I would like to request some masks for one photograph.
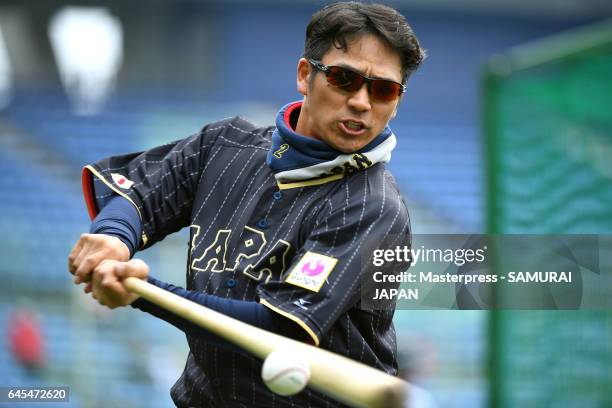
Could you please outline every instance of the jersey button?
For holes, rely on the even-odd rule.
[[[221,386],[223,381],[219,378],[216,378],[212,380],[212,383],[214,387],[219,387]]]
[[[266,219],[262,219],[258,221],[257,226],[260,228],[264,229],[268,227],[268,221]]]
[[[235,287],[237,283],[238,282],[234,279],[228,279],[226,282],[226,287],[231,288]]]
[[[275,193],[274,191],[273,198],[276,200],[281,200],[283,197],[283,193],[280,191],[276,191]]]

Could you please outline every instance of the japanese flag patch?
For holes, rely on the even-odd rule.
[[[315,292],[318,292],[337,263],[338,259],[308,251],[303,256],[297,264],[293,268],[285,280],[286,282]]]
[[[123,189],[128,189],[135,183],[123,176],[117,173],[111,173],[111,176],[114,183],[119,187]]]

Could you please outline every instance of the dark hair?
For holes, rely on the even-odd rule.
[[[372,34],[376,35],[388,43],[400,54],[402,63],[402,82],[405,82],[409,75],[416,70],[425,57],[425,52],[420,46],[415,34],[404,18],[396,9],[380,4],[368,4],[351,1],[335,3],[325,7],[313,15],[307,27],[305,44],[304,57],[319,60],[327,53],[332,45],[338,49],[347,50],[347,42],[364,34]]]

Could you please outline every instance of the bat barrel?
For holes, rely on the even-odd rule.
[[[202,327],[249,352],[255,356],[263,360],[273,351],[280,349],[291,349],[303,357],[309,362],[311,374],[308,386],[356,408],[404,408],[409,384],[383,372],[340,355],[263,330],[207,308],[136,278],[130,277],[123,281],[128,290]]]

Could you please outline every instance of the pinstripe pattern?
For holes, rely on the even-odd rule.
[[[134,184],[127,194],[141,210],[148,246],[183,227],[192,225],[186,287],[225,297],[246,300],[263,299],[278,311],[289,313],[317,337],[322,347],[393,374],[397,373],[395,334],[390,310],[362,310],[360,306],[360,281],[371,272],[364,264],[375,247],[385,240],[396,245],[408,243],[410,231],[408,212],[392,178],[381,163],[341,179],[323,184],[284,189],[281,194],[271,169],[264,164],[273,128],[259,128],[240,118],[231,118],[210,125],[191,137],[141,153],[112,157],[93,166],[111,184],[111,172],[127,175]],[[184,371],[171,390],[172,399],[180,407],[343,407],[338,402],[310,389],[292,397],[280,397],[269,392],[260,378],[261,361],[206,344],[195,337],[188,336],[190,351]],[[309,250],[339,260],[319,291],[315,292],[284,282],[293,265]],[[108,198],[108,189],[99,188],[98,205]],[[303,329],[295,324],[296,334]],[[282,269],[284,259],[287,267]]]

